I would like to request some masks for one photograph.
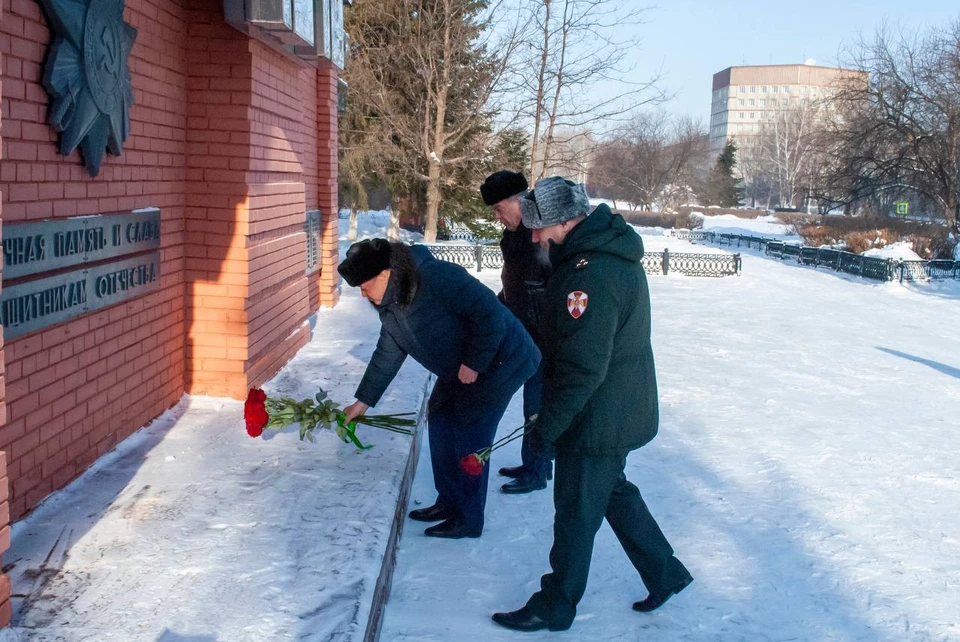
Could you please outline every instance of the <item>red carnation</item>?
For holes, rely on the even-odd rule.
[[[467,474],[473,476],[480,476],[483,472],[485,461],[476,453],[472,453],[465,456],[460,460],[460,468]]]
[[[256,388],[251,388],[244,406],[244,416],[247,432],[250,437],[259,437],[269,420],[269,416],[265,407],[265,402],[267,397],[263,390]]]

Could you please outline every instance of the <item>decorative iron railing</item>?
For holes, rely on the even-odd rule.
[[[782,259],[794,259],[801,264],[816,267],[826,267],[872,280],[889,281],[893,280],[906,281],[941,279],[951,279],[960,280],[960,261],[943,260],[915,261],[895,260],[864,256],[840,250],[802,246],[766,238],[732,234],[725,234],[699,230],[668,230],[667,234],[680,240],[703,241],[717,244],[763,250],[766,255]]]
[[[665,250],[659,253],[648,253],[643,256],[642,263],[647,274],[667,274],[675,272],[689,276],[699,276],[720,277],[740,274],[742,265],[740,254],[675,253]],[[424,244],[436,258],[480,271],[484,269],[500,269],[503,265],[503,256],[499,247],[488,245],[450,245]]]
[[[482,254],[480,262],[478,260],[478,252],[482,252],[483,246],[471,245],[444,245],[424,244],[435,258],[457,264],[466,267],[475,267],[479,270],[482,264]]]

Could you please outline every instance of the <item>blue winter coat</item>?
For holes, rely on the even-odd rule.
[[[474,408],[479,409],[503,396],[508,389],[511,396],[518,385],[534,374],[541,354],[519,320],[498,301],[494,293],[460,266],[435,259],[426,247],[394,243],[391,261],[391,276],[381,304],[376,306],[382,325],[378,343],[356,392],[356,399],[370,406],[375,406],[409,354],[438,378],[437,389],[452,391],[459,396],[458,407],[466,412]],[[459,384],[458,377],[461,363],[480,373],[475,383],[466,385]],[[444,400],[431,399],[431,407],[441,404]]]

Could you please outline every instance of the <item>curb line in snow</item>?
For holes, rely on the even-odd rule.
[[[363,638],[363,642],[379,642],[386,604],[389,597],[397,555],[397,548],[405,521],[411,489],[416,472],[421,449],[422,435],[425,429],[426,411],[430,387],[434,377],[430,374],[424,384],[420,408],[417,419],[417,428],[412,440],[407,463],[401,483],[394,517],[384,554],[381,569],[374,592],[371,609],[366,630]]]

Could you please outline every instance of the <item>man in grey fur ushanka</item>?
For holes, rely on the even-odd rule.
[[[356,392],[356,401],[345,409],[348,421],[365,413],[369,407],[376,405],[408,355],[438,377],[428,404],[428,433],[437,499],[434,505],[410,512],[411,519],[427,522],[441,522],[425,530],[427,536],[450,538],[479,537],[483,528],[489,465],[480,476],[467,475],[458,464],[462,457],[492,444],[501,419],[512,396],[536,370],[541,356],[523,325],[497,299],[493,292],[458,265],[435,259],[425,247],[372,239],[353,244],[337,270],[350,286],[357,287],[378,311],[382,327],[378,343]]]

